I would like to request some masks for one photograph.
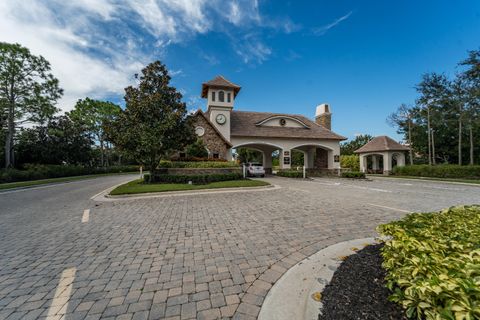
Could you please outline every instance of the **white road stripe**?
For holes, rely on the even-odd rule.
[[[85,209],[83,213],[82,220],[81,219],[82,223],[85,223],[89,221],[89,215],[90,211],[89,209]]]
[[[61,275],[54,297],[51,304],[47,315],[46,320],[61,319],[65,319],[65,314],[67,313],[68,305],[73,286],[73,282],[75,278],[76,268],[72,267],[64,270]]]
[[[388,209],[392,210],[406,213],[410,213],[411,211],[401,209],[385,206],[379,205],[368,203],[367,204],[369,205],[382,208]]]

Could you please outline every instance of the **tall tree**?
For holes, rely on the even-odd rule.
[[[121,107],[111,102],[91,99],[87,97],[87,98],[78,100],[73,110],[69,113],[69,117],[74,121],[84,125],[91,136],[92,140],[97,141],[100,146],[100,165],[105,166],[108,161],[105,160],[105,141],[104,124],[109,120],[113,119],[121,113]]]
[[[55,106],[56,101],[60,98],[63,92],[59,87],[58,81],[50,72],[50,64],[44,57],[32,55],[28,49],[18,44],[12,44],[0,42],[0,114],[6,119],[5,156],[5,167],[8,168],[14,165],[14,139],[17,128],[23,124],[43,122],[54,114],[57,110]]]
[[[174,87],[170,86],[170,77],[166,68],[161,62],[157,61],[150,64],[142,70],[138,87],[129,86],[125,90],[126,108],[113,120],[106,121],[105,130],[107,140],[112,142],[117,147],[133,156],[138,162],[147,166],[149,170],[153,173],[157,167],[160,160],[168,157],[174,152],[184,149],[186,145],[194,142],[196,138],[191,122],[191,118],[187,117],[187,109],[185,103],[181,102],[182,96]]]
[[[480,116],[480,50],[472,50],[474,51],[469,51],[467,59],[460,62],[460,66],[463,66],[465,69],[461,75],[461,78],[466,82],[467,100],[468,125],[470,150],[469,151],[470,165],[474,165],[474,129],[478,124],[478,120]]]
[[[425,107],[427,116],[427,125],[428,147],[428,160],[429,164],[436,164],[436,160],[434,139],[435,128],[432,127],[432,117],[439,115],[437,114],[433,115],[434,110],[440,106],[445,102],[448,96],[448,80],[445,75],[436,73],[427,73],[422,76],[422,81],[416,85],[416,89],[420,96],[417,100],[418,104]]]
[[[414,109],[405,104],[401,104],[395,112],[389,115],[387,121],[390,125],[399,127],[398,133],[406,135],[407,139],[406,139],[409,146],[409,159],[411,166],[413,163],[413,143],[412,134],[414,114]],[[407,130],[404,130],[406,126]]]

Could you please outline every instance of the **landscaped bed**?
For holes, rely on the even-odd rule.
[[[141,179],[139,179],[122,185],[111,191],[110,195],[136,194],[157,192],[178,191],[183,191],[205,189],[231,188],[248,187],[260,187],[269,185],[269,183],[265,181],[245,179],[238,180],[222,181],[215,182],[204,184],[195,184],[173,183],[146,183]]]
[[[405,317],[416,319],[437,320],[442,319],[461,320],[480,319],[480,206],[458,206],[439,212],[410,214],[402,220],[379,226],[379,233],[390,238],[383,245],[371,246],[348,258],[342,264],[323,293],[324,308],[319,319],[401,319]],[[388,304],[387,298],[403,308],[403,314],[398,314],[399,308]]]

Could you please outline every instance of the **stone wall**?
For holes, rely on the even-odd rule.
[[[329,130],[331,130],[331,113],[325,113],[320,115],[315,118],[315,122],[319,125]]]
[[[328,168],[328,151],[324,149],[320,148],[316,148],[316,151],[314,163],[314,168],[319,169],[324,169]]]
[[[209,157],[213,157],[213,153],[218,153],[220,159],[224,159],[228,160],[227,158],[228,150],[228,146],[218,133],[206,119],[202,115],[198,114],[194,120],[194,127],[200,126],[204,128],[205,132],[201,138],[209,152]]]

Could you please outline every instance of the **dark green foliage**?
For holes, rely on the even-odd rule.
[[[193,143],[187,146],[185,150],[186,152],[187,157],[192,158],[207,158],[208,156],[208,152],[202,139],[199,138]]]
[[[229,161],[231,162],[225,161],[172,161],[162,160],[159,164],[158,168],[225,168],[240,167],[237,162]]]
[[[237,160],[241,163],[254,162],[262,162],[262,153],[259,151],[247,148],[237,148],[236,151],[237,156]]]
[[[292,151],[291,149],[291,166],[303,166],[304,164],[304,153],[301,151],[293,149]]]
[[[145,176],[145,181],[152,183],[187,183],[190,181],[194,184],[205,184],[213,182],[236,180],[243,179],[243,175],[240,173],[211,174],[193,175],[181,175],[155,174],[156,173]]]
[[[470,166],[448,165],[438,165],[434,166],[424,165],[410,165],[412,166],[397,167],[393,168],[393,175],[406,176],[433,177],[438,178],[451,178],[474,179],[480,179],[480,166]]]
[[[354,171],[348,171],[346,172],[342,172],[341,175],[344,178],[363,179],[365,178],[365,174],[364,172]]]
[[[14,142],[17,128],[26,123],[43,123],[50,118],[58,111],[55,105],[56,101],[60,98],[63,92],[59,87],[59,82],[50,72],[50,65],[48,61],[41,56],[34,56],[27,48],[23,47],[19,44],[13,44],[0,42],[0,121],[1,133],[5,134],[4,144],[5,167],[13,167],[15,158],[14,155]]]
[[[0,170],[0,183],[35,180],[64,177],[85,175],[107,173],[111,173],[132,172],[139,171],[139,166],[116,166],[100,168],[98,167],[92,167],[69,165],[37,165],[25,165],[23,170],[15,169],[6,169]]]
[[[130,155],[140,163],[144,164],[151,171],[155,170],[161,159],[167,159],[176,152],[182,150],[189,144],[193,143],[196,138],[191,122],[191,118],[187,117],[186,105],[181,101],[182,96],[174,87],[170,86],[170,77],[166,68],[161,62],[157,61],[150,64],[142,70],[138,87],[126,87],[125,93],[126,108],[113,120],[106,121],[104,128],[107,139],[122,151]]]
[[[340,147],[340,151],[341,155],[353,155],[355,150],[359,149],[361,147],[374,138],[370,135],[366,134],[364,135],[360,135],[356,136],[356,138],[350,141],[341,143]]]
[[[290,170],[281,170],[277,172],[277,176],[292,178],[303,178],[303,173],[302,171]]]

